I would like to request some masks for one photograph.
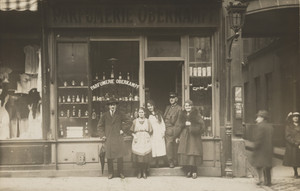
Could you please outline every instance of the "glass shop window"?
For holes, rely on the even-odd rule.
[[[147,43],[148,57],[180,57],[181,44],[180,37],[180,36],[151,36],[147,38]]]
[[[206,130],[202,136],[212,136],[212,122],[211,124],[212,118],[212,77],[213,73],[212,66],[212,56],[211,37],[189,37],[189,65],[190,87],[190,98],[194,103],[194,104],[199,110],[202,115],[206,125]]]
[[[14,39],[1,39],[0,42],[0,140],[15,139],[43,139],[42,118],[42,94],[41,90],[42,84],[41,61],[41,56],[40,41],[38,40]]]
[[[92,112],[91,116],[92,136],[97,136],[98,130],[96,128],[99,120],[104,112],[108,111],[108,104],[109,100],[114,99],[118,101],[117,110],[123,114],[128,123],[122,125],[127,125],[136,117],[140,99],[139,98],[139,41],[98,41],[96,42],[91,42],[90,50],[91,50],[90,61],[91,75],[92,77],[90,89],[92,93]]]
[[[57,130],[59,138],[81,138],[90,136],[89,115],[90,111],[89,107],[88,70],[88,47],[87,43],[60,42],[57,46],[57,52],[58,56],[57,65],[58,103],[58,130]]]

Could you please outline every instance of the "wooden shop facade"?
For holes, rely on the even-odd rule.
[[[113,97],[119,101],[119,110],[133,119],[139,106],[144,106],[148,99],[154,100],[160,110],[164,111],[169,102],[168,96],[170,91],[177,92],[180,106],[186,99],[191,99],[201,112],[207,128],[203,135],[204,160],[203,165],[199,167],[199,174],[206,176],[223,176],[225,167],[224,128],[225,99],[224,62],[225,33],[224,10],[222,2],[217,0],[161,1],[105,1],[35,0],[36,10],[0,10],[0,43],[1,93],[2,125],[0,147],[0,173],[2,177],[8,174],[15,176],[29,174],[39,176],[44,174],[53,176],[66,175],[103,176],[100,172],[99,149],[102,143],[98,134],[97,123],[102,114],[107,110],[106,102]],[[125,158],[125,175],[130,173],[132,168],[130,152]],[[126,144],[130,150],[132,137],[125,135]]]

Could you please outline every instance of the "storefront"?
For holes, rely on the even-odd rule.
[[[31,28],[28,34],[13,30],[14,26],[6,31],[1,31],[0,60],[9,78],[5,83],[2,77],[2,92],[7,90],[9,95],[2,99],[7,111],[7,137],[1,137],[1,170],[30,169],[46,169],[55,171],[70,170],[70,174],[78,170],[95,171],[95,175],[100,175],[99,147],[102,143],[98,135],[97,122],[106,109],[106,102],[113,97],[119,101],[118,109],[132,119],[136,116],[136,109],[150,99],[154,100],[162,112],[168,104],[168,95],[170,91],[178,92],[180,105],[187,99],[191,99],[201,112],[206,124],[206,130],[203,135],[204,163],[199,169],[200,175],[219,176],[223,173],[220,122],[221,112],[219,79],[221,74],[222,44],[222,4],[218,1],[192,1],[188,4],[180,1],[173,3],[138,3],[131,1],[124,3],[89,3],[61,1],[42,1],[38,13],[29,13],[39,20],[35,34]],[[128,174],[132,166],[130,153],[124,158]],[[131,137],[125,136],[126,143],[130,151]]]

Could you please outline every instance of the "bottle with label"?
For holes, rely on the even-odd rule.
[[[95,80],[96,80],[100,79],[98,77],[98,73],[96,73],[95,76]]]
[[[62,96],[62,103],[65,103],[66,101],[65,96]]]
[[[65,116],[63,115],[65,115],[63,110],[60,111],[60,116],[63,117]]]
[[[62,137],[60,138],[64,137],[64,132],[62,124],[60,124],[59,133],[59,137]]]
[[[72,95],[72,103],[75,103],[76,100],[75,95]]]
[[[78,94],[76,97],[76,102],[80,102],[80,98]]]
[[[76,108],[77,107],[73,106],[72,111],[72,117],[76,117]]]

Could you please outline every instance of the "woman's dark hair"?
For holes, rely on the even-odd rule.
[[[156,105],[154,101],[152,100],[148,100],[147,103],[148,105],[148,103],[153,106],[154,115],[157,119],[159,122],[160,124],[162,121],[162,115],[160,111],[156,108]],[[149,110],[147,109],[148,116],[151,114]]]

